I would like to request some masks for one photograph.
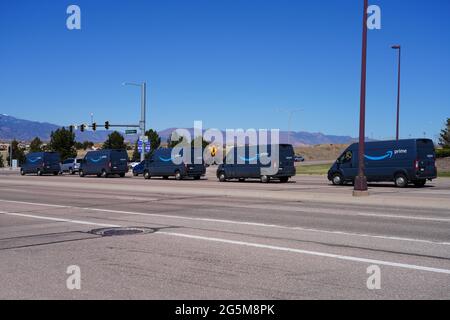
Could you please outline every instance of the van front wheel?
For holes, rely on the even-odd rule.
[[[86,176],[85,175],[83,170],[80,170],[79,172],[79,176],[82,177]]]
[[[38,169],[37,171],[37,175],[40,176],[42,176],[42,172],[41,169]]]
[[[25,174],[25,173],[24,169],[22,169],[21,168],[20,173],[23,177]]]
[[[334,175],[333,174],[332,181],[333,185],[343,185],[344,181],[342,175],[338,173]]]
[[[407,186],[408,182],[406,176],[403,174],[397,174],[395,177],[395,183],[396,187],[401,188],[405,188]]]
[[[227,180],[226,176],[224,172],[221,172],[219,175],[219,181],[222,182],[226,182]]]
[[[144,174],[144,179],[148,180],[151,179],[150,173],[147,171],[145,171]]]
[[[175,174],[175,179],[177,180],[181,180],[182,178],[182,176],[180,172],[178,171],[176,171]]]

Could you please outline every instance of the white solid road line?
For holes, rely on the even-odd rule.
[[[445,274],[450,275],[450,270],[407,264],[378,260],[348,256],[312,251],[291,248],[267,245],[247,242],[200,236],[177,233],[158,231],[155,235],[159,234],[186,238],[200,240],[222,243],[251,247],[274,250],[288,252],[310,255],[322,257],[332,258],[349,261],[371,264],[372,265],[381,265],[406,269]]]
[[[41,206],[45,206],[59,208],[84,210],[111,213],[141,216],[157,217],[173,219],[180,219],[185,220],[207,222],[231,224],[269,228],[275,228],[289,230],[295,230],[307,232],[322,233],[349,236],[390,240],[412,242],[425,243],[429,244],[450,246],[450,242],[443,242],[428,240],[401,237],[355,233],[353,233],[340,231],[326,230],[310,228],[296,227],[291,227],[280,225],[268,224],[252,222],[238,221],[220,219],[187,217],[175,215],[166,215],[140,212],[116,210],[84,207],[76,207],[72,206],[48,204],[29,202],[6,200],[0,199],[0,202],[23,204]],[[380,216],[385,217],[385,214]]]
[[[44,216],[40,216],[27,214],[0,211],[0,214],[3,214],[13,216],[17,216],[21,217],[37,219],[54,221],[59,222],[64,222],[78,224],[86,225],[90,225],[104,227],[120,227],[119,225],[107,224],[97,223],[85,221],[76,220],[68,219],[57,218]]]

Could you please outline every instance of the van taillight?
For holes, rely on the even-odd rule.
[[[110,169],[112,166],[111,162],[110,161],[108,165]]]
[[[417,170],[419,170],[419,160],[415,160],[414,163],[414,168]]]

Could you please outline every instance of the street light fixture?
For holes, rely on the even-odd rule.
[[[367,179],[365,175],[365,118],[366,96],[366,78],[367,56],[367,36],[368,30],[367,26],[368,12],[368,0],[364,0],[363,26],[362,41],[362,54],[361,77],[360,100],[360,120],[359,139],[358,162],[358,175],[355,179],[353,195],[356,196],[367,196],[368,194]]]
[[[399,138],[399,128],[400,108],[400,93],[401,73],[401,46],[399,45],[395,45],[391,47],[391,48],[395,50],[398,50],[398,80],[397,99],[397,110],[396,129],[396,139],[398,142]]]

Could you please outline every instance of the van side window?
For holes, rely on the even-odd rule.
[[[339,160],[340,160],[341,163],[347,163],[352,161],[353,155],[352,151],[348,151],[344,153]]]

